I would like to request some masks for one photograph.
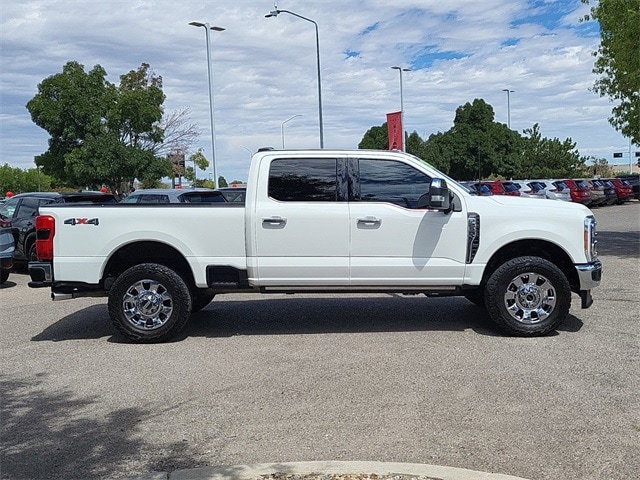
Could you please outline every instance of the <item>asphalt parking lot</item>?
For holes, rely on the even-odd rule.
[[[89,479],[142,475],[151,472],[219,465],[330,460],[425,463],[507,474],[532,479],[638,479],[640,459],[640,202],[596,209],[604,277],[591,308],[583,311],[575,294],[569,318],[554,335],[526,339],[501,336],[485,319],[482,310],[461,298],[404,297],[399,295],[303,296],[223,295],[193,317],[183,337],[169,344],[135,346],[121,337],[109,323],[105,299],[82,299],[52,303],[48,290],[28,289],[26,274],[14,273],[0,291],[1,363],[1,479]]]

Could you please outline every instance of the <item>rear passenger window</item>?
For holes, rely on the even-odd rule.
[[[337,159],[279,159],[273,161],[270,166],[268,189],[268,196],[276,200],[295,202],[337,202]]]

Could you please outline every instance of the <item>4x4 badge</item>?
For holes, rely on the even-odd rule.
[[[64,224],[71,225],[93,225],[97,226],[99,223],[99,219],[97,218],[88,219],[86,218],[72,218],[64,220]]]

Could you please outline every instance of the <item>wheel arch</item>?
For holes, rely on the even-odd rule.
[[[111,255],[105,267],[103,274],[104,289],[109,290],[117,277],[129,268],[142,263],[156,263],[170,268],[180,275],[187,284],[191,286],[195,284],[193,273],[184,255],[175,248],[165,243],[157,241],[138,241],[120,247]]]
[[[573,262],[571,258],[566,251],[556,244],[548,241],[536,239],[527,239],[513,242],[503,246],[492,255],[484,271],[481,285],[485,285],[489,277],[499,266],[512,259],[522,256],[535,256],[546,259],[557,266],[565,275],[571,287],[572,291],[577,292],[579,289],[579,278]]]

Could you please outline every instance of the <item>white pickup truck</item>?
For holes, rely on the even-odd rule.
[[[280,151],[266,148],[253,155],[244,203],[144,205],[140,204],[94,205],[46,205],[37,219],[37,261],[29,263],[30,287],[51,287],[53,300],[90,296],[107,296],[110,319],[118,330],[136,342],[159,342],[173,337],[183,328],[192,313],[205,307],[217,294],[248,292],[324,293],[389,292],[435,296],[458,295],[486,308],[489,317],[508,334],[519,335],[543,335],[553,330],[567,317],[573,291],[581,297],[583,309],[592,305],[591,289],[600,284],[602,267],[596,256],[595,219],[588,208],[568,202],[500,196],[481,197],[471,195],[466,189],[419,158],[397,151],[337,150]]]

